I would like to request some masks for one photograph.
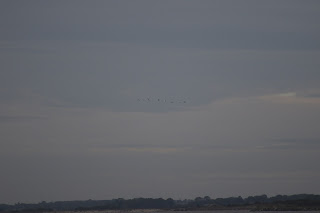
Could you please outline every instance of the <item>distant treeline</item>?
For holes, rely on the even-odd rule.
[[[198,197],[194,199],[174,200],[170,198],[166,199],[160,198],[145,198],[123,199],[121,198],[109,200],[97,200],[75,201],[68,201],[46,202],[45,201],[35,204],[16,203],[15,205],[0,204],[0,211],[13,212],[38,212],[61,211],[68,211],[72,210],[74,211],[97,210],[119,210],[142,209],[163,209],[184,210],[201,208],[204,209],[210,209],[236,206],[240,207],[253,206],[260,209],[267,208],[279,208],[276,206],[290,206],[293,208],[298,206],[307,208],[310,206],[314,209],[320,207],[320,195],[308,194],[298,194],[296,195],[279,195],[272,197],[267,197],[266,195],[254,196],[250,196],[246,198],[239,197],[235,197],[211,199],[209,196],[202,197]]]

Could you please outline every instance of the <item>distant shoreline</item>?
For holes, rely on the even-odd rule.
[[[213,211],[234,210],[238,211],[242,210],[247,211],[320,211],[320,195],[308,194],[298,194],[296,195],[279,195],[272,197],[267,197],[266,195],[250,196],[246,198],[239,197],[220,198],[212,199],[208,196],[202,197],[198,197],[194,199],[174,200],[170,198],[166,199],[160,198],[143,198],[125,199],[121,198],[109,200],[97,200],[75,201],[67,201],[45,202],[45,201],[35,204],[18,203],[13,205],[4,204],[0,204],[0,212],[21,213],[35,213],[58,212],[67,212],[114,213],[125,212],[136,213],[134,212],[148,213],[170,211]]]

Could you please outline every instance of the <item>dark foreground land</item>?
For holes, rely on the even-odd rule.
[[[254,196],[250,196],[244,199],[241,197],[235,197],[211,199],[209,196],[202,197],[198,197],[194,199],[174,200],[170,198],[166,199],[158,198],[146,198],[124,199],[121,198],[109,200],[98,200],[72,201],[42,202],[35,204],[18,203],[13,205],[0,204],[0,212],[21,213],[26,213],[66,211],[75,211],[79,212],[90,211],[98,211],[111,212],[126,211],[135,212],[136,209],[142,212],[167,211],[202,211],[225,210],[235,210],[264,211],[320,211],[320,195],[307,194],[289,195],[279,195],[272,197],[267,197],[266,195]]]

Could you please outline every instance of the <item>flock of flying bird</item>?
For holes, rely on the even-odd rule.
[[[138,98],[137,101],[140,102],[159,102],[174,103],[187,103],[187,101],[185,100],[169,100],[157,98],[156,99],[148,98]]]

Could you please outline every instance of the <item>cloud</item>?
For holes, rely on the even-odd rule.
[[[237,172],[222,172],[218,174],[214,173],[201,174],[193,174],[193,176],[197,177],[197,178],[210,180],[231,181],[245,181],[249,180],[258,181],[264,180],[265,181],[270,181],[281,180],[283,181],[307,179],[313,179],[316,177],[320,177],[320,173],[316,173],[312,171],[276,171],[272,172],[254,171],[249,171],[245,173]]]
[[[97,1],[93,4],[80,0],[76,9],[73,4],[42,3],[36,7],[32,4],[26,4],[18,8],[14,4],[6,3],[2,12],[1,24],[6,27],[6,32],[0,35],[3,40],[72,40],[115,41],[163,46],[193,47],[200,48],[257,49],[319,49],[319,43],[317,39],[320,34],[315,20],[319,20],[318,2],[310,2],[303,4],[296,2],[269,2],[263,6],[247,1],[240,3],[217,2],[205,1],[200,4],[193,2],[175,1],[177,2],[165,1],[157,3],[145,1],[120,3],[115,1],[101,2]],[[90,15],[83,17],[83,11]]]
[[[115,111],[140,111],[157,112],[180,111],[187,110],[183,107],[139,104],[136,100],[141,97],[157,97],[171,99],[178,99],[185,98],[189,100],[187,106],[201,106],[217,100],[255,96],[269,94],[273,95],[313,88],[317,89],[319,82],[318,62],[319,51],[289,51],[234,49],[179,48],[173,47],[147,46],[136,43],[127,43],[104,41],[27,41],[14,44],[18,48],[31,48],[29,51],[2,52],[0,59],[3,69],[0,80],[1,90],[7,93],[1,99],[8,98],[15,99],[22,98],[13,90],[30,90],[29,94],[24,94],[26,100],[32,93],[59,102],[72,107],[99,107],[111,109]],[[33,47],[37,49],[50,50],[50,54],[39,54],[31,50]],[[15,58],[19,58],[19,63],[15,62]],[[290,92],[287,88],[292,88]]]
[[[320,104],[320,97],[318,94],[320,93],[313,93],[305,92],[301,91],[303,92],[291,92],[275,94],[265,95],[259,97],[257,98],[263,101],[267,101],[276,103],[291,104]]]
[[[148,153],[167,154],[172,154],[179,153],[187,151],[190,151],[190,149],[188,149],[181,147],[177,148],[179,147],[173,148],[175,147],[146,147],[148,146],[142,147],[136,147],[132,146],[130,147],[112,148],[89,148],[89,152],[101,153],[116,152],[130,152],[137,153],[141,152],[142,153],[146,152]]]
[[[0,123],[3,122],[3,123],[10,122],[26,122],[36,120],[40,120],[47,119],[47,117],[45,116],[38,116],[22,115],[15,115],[11,116],[7,115],[1,116],[0,114]]]
[[[287,93],[281,93],[276,95],[276,96],[285,97],[295,97],[296,95],[296,93],[294,92],[289,92]]]

